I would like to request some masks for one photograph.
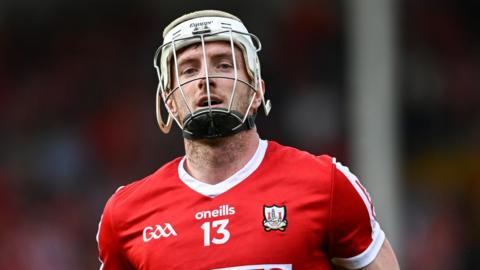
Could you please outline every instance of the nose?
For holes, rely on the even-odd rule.
[[[202,68],[202,73],[201,73],[199,78],[197,81],[197,89],[202,91],[206,91],[207,89],[207,81],[208,80],[208,84],[210,89],[211,89],[216,86],[216,83],[214,78],[207,77],[209,78],[207,79],[206,73],[204,68],[203,70]]]

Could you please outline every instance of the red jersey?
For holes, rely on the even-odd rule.
[[[261,141],[253,158],[235,175],[216,185],[205,184],[188,175],[183,166],[184,158],[175,159],[148,177],[119,189],[107,202],[99,227],[98,237],[100,258],[103,270],[124,269],[258,269],[332,269],[332,263],[348,268],[361,268],[373,261],[382,246],[385,236],[375,218],[373,206],[368,195],[356,177],[346,168],[328,156],[317,156],[272,142]]]

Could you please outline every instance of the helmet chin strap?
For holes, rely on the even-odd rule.
[[[223,108],[206,108],[198,111],[193,114],[188,114],[184,120],[183,137],[191,140],[220,138],[230,136],[244,130],[252,129],[255,125],[255,115],[251,115],[247,116],[246,121],[242,123],[243,115],[236,111],[229,111]]]

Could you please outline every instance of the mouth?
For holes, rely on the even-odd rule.
[[[221,99],[215,96],[211,96],[211,103],[210,103],[212,107],[219,107],[223,102]],[[197,107],[204,108],[209,106],[208,101],[208,97],[205,96],[200,99],[197,104]]]

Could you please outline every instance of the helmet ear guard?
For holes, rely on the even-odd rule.
[[[256,94],[260,94],[265,113],[268,115],[271,109],[270,101],[264,99],[264,91],[260,71],[260,65],[257,54],[261,49],[261,43],[255,35],[249,33],[240,20],[231,14],[218,11],[205,10],[185,15],[172,22],[164,31],[164,42],[157,50],[154,57],[154,64],[159,80],[156,96],[156,111],[157,123],[163,133],[169,133],[174,119],[183,131],[184,137],[188,139],[197,139],[223,137],[254,127],[254,116],[248,114]],[[178,76],[177,50],[201,42],[204,56],[205,77],[195,79],[203,79],[207,80],[208,109],[193,112],[185,97],[182,86],[193,81],[181,83]],[[223,41],[230,42],[232,50],[232,55],[234,66],[236,61],[235,56],[234,45],[242,51],[245,62],[247,72],[251,79],[253,85],[238,78],[238,72],[235,65],[235,77],[227,77],[209,76],[206,59],[205,44],[211,41]],[[234,81],[230,102],[235,96],[237,81],[246,84],[255,93],[252,97],[247,110],[243,116],[241,112],[233,110],[231,101],[228,109],[212,108],[210,101],[209,78],[229,79]],[[168,105],[167,101],[175,91],[179,91],[189,111],[186,118],[181,120],[173,113]],[[166,122],[162,116],[162,101],[168,114]],[[173,90],[171,84],[172,77],[180,83]],[[201,127],[202,123],[210,127]],[[172,69],[171,64],[175,65]]]
[[[162,96],[160,87],[157,88],[156,99],[156,117],[158,125],[160,129],[163,133],[167,134],[170,132],[173,121],[173,118],[168,107],[166,103],[166,100]],[[168,114],[166,122],[164,122],[161,111],[161,105],[163,102]]]

